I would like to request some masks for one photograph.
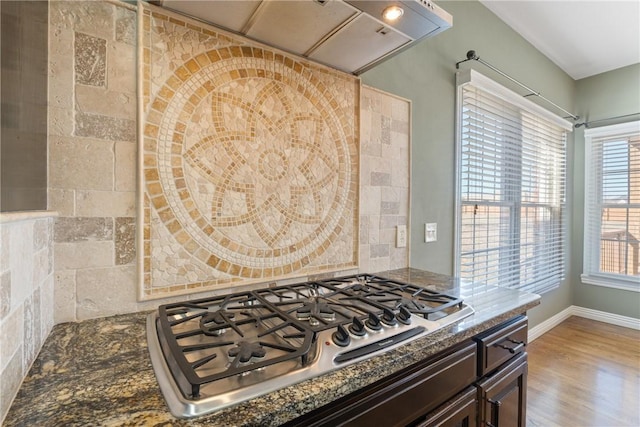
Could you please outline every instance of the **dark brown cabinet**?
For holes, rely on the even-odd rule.
[[[480,426],[509,427],[524,427],[526,423],[526,398],[527,356],[525,351],[527,342],[527,318],[522,316],[489,331],[474,338],[478,344],[479,375],[483,377],[477,382],[479,407],[478,411]]]
[[[492,376],[478,383],[480,409],[480,413],[486,426],[507,427],[524,427],[526,423],[526,389],[527,363],[526,354],[521,354],[506,366],[498,371]]]
[[[400,426],[423,427],[432,426],[463,427],[486,426],[505,427],[525,425],[527,357],[526,359],[527,321],[526,316],[518,316],[473,338],[379,381],[370,386],[339,399],[290,422],[285,426]]]
[[[431,427],[435,426],[450,427],[470,427],[477,426],[478,407],[477,392],[476,386],[471,386],[451,401],[446,403],[439,408],[428,415],[421,421],[416,424],[417,427]]]

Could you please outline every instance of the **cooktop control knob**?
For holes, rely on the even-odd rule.
[[[352,323],[349,327],[349,330],[353,335],[358,336],[364,336],[366,332],[365,329],[364,324],[361,320],[356,317],[353,317],[353,319]]]
[[[408,326],[411,322],[411,314],[408,309],[404,308],[406,307],[401,307],[397,316],[398,321]]]
[[[369,313],[369,317],[368,318],[365,322],[366,326],[373,331],[377,331],[381,329],[382,327],[380,319],[373,313]]]
[[[383,311],[383,316],[382,314],[381,322],[385,324],[385,325],[392,326],[396,325],[397,323],[394,313],[390,309],[386,308]]]
[[[346,347],[350,342],[350,338],[349,334],[345,328],[341,325],[339,325],[336,330],[332,335],[332,339],[335,344],[342,347]]]

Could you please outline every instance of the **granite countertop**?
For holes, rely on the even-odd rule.
[[[147,350],[146,331],[146,313],[137,313],[56,325],[48,338],[23,384],[4,422],[4,426],[88,426],[93,425],[108,426],[131,425],[158,426],[261,426],[278,425],[354,391],[500,323],[539,304],[539,295],[484,285],[473,285],[445,276],[414,269],[401,269],[375,274],[424,286],[428,288],[460,295],[475,309],[475,314],[456,325],[414,341],[376,357],[199,418],[188,420],[175,419],[168,411],[156,381]]]

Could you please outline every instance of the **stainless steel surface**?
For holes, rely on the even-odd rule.
[[[150,355],[156,376],[170,411],[177,417],[186,418],[203,415],[252,398],[316,377],[379,355],[419,338],[456,323],[474,313],[472,308],[455,298],[444,303],[440,300],[435,305],[446,308],[441,312],[426,314],[425,307],[418,298],[409,299],[405,296],[425,289],[405,284],[410,292],[398,293],[370,292],[368,285],[378,285],[365,280],[378,280],[386,285],[399,283],[375,276],[361,275],[355,279],[343,278],[344,282],[332,282],[324,288],[322,282],[314,282],[310,292],[305,283],[236,294],[198,301],[203,303],[184,302],[189,311],[174,310],[176,305],[162,306],[158,312],[150,314],[147,319],[147,337]],[[178,359],[187,348],[189,364],[197,364],[206,359],[205,368],[198,367],[197,376],[215,378],[194,389],[197,396],[189,395],[189,386],[185,380],[189,375],[176,374],[174,360],[161,324],[164,315],[171,324],[171,333],[180,336],[180,349],[177,354]],[[229,346],[236,344],[234,348],[259,341],[267,347],[266,356],[247,358],[246,371],[237,357],[227,357]],[[350,328],[352,315],[361,319],[364,326],[362,336],[349,332],[350,342],[341,347],[332,338],[338,327]],[[403,323],[400,311],[395,310],[389,325],[379,309],[373,317],[371,308],[389,304],[396,307],[399,303],[415,312],[406,312],[410,322]],[[223,312],[234,321],[225,324],[214,310],[220,307],[229,308]],[[199,319],[200,328],[206,327],[205,335],[194,333],[194,319]],[[436,299],[442,295],[432,291],[427,297]],[[376,326],[367,322],[372,318],[382,320]],[[366,294],[366,298],[353,298],[359,292]],[[290,358],[283,349],[294,349]],[[327,312],[329,304],[335,311],[331,316]],[[304,309],[309,309],[314,314],[307,316]],[[206,344],[216,342],[215,350]],[[309,332],[315,338],[310,343]],[[277,313],[273,314],[272,307],[277,307]],[[301,322],[291,322],[292,317]],[[247,299],[257,295],[259,299]],[[416,313],[423,309],[422,316]]]
[[[161,0],[161,6],[281,49],[347,72],[359,74],[408,47],[414,42],[438,34],[452,26],[452,16],[429,0],[385,0],[379,1],[305,0],[291,1],[269,0],[228,1],[220,0]],[[404,13],[396,22],[385,21],[381,12],[390,5],[397,5],[403,8]]]

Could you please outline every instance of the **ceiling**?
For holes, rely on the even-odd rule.
[[[576,80],[640,62],[640,0],[602,0],[598,1],[576,0],[479,0],[484,5],[568,74]]]

